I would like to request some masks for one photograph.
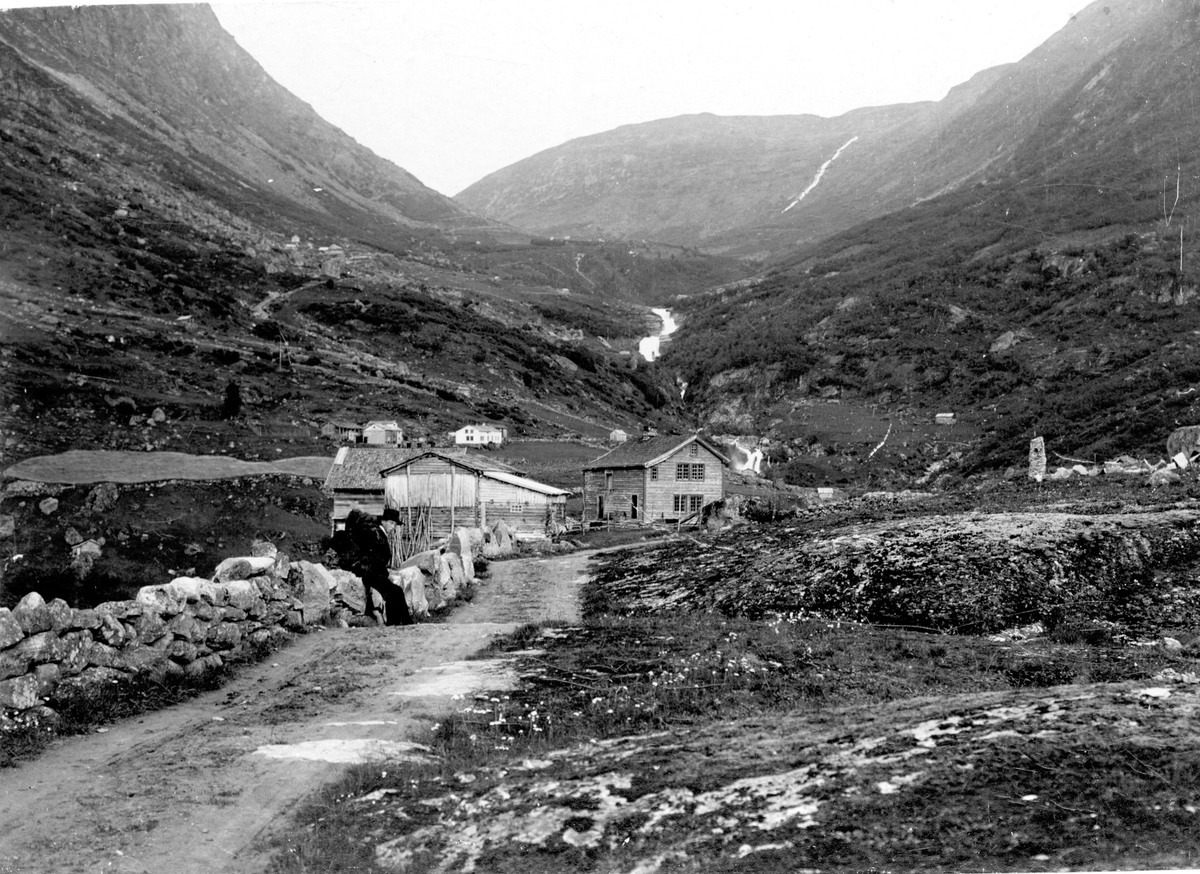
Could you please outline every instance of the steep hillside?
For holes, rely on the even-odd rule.
[[[1167,13],[1158,3],[1095,2],[1072,19],[1065,28],[1020,62],[983,71],[938,102],[857,110],[832,119],[807,116],[744,118],[699,115],[635,125],[569,142],[489,175],[455,197],[460,203],[485,215],[545,234],[589,234],[663,240],[732,255],[768,258],[944,192],[1003,174],[1041,118],[1106,54]]]
[[[320,427],[331,418],[397,417],[409,434],[438,438],[467,420],[491,419],[520,434],[598,434],[651,421],[671,427],[675,392],[635,355],[639,338],[659,328],[648,307],[678,294],[747,275],[743,267],[676,248],[604,244],[540,245],[528,235],[472,215],[350,139],[280,87],[222,30],[207,6],[162,5],[31,9],[0,12],[0,313],[4,444],[0,462],[80,446],[217,451],[252,457],[265,453],[312,454]],[[231,385],[237,385],[241,404],[226,404]],[[167,424],[148,418],[159,407]]]
[[[1174,0],[1065,87],[1014,152],[1004,173],[849,230],[803,250],[758,281],[692,299],[679,334],[662,362],[687,382],[691,408],[712,426],[774,436],[801,457],[810,443],[830,449],[824,425],[863,409],[878,416],[834,452],[860,475],[882,462],[918,475],[948,452],[930,453],[927,440],[890,443],[867,463],[869,451],[902,416],[930,422],[935,412],[956,411],[964,427],[953,440],[967,470],[1018,462],[1030,437],[1042,434],[1061,455],[1100,460],[1127,452],[1159,457],[1171,428],[1199,420],[1200,305],[1195,223],[1200,213],[1200,159],[1194,151],[1200,127],[1191,99],[1200,83],[1191,61],[1200,51],[1200,5]]]

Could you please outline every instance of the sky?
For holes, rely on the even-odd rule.
[[[982,69],[1019,60],[1068,23],[1087,0],[574,0],[297,0],[239,0],[211,4],[222,26],[281,84],[350,136],[443,194],[453,195],[492,172],[568,140],[625,125],[702,112],[724,115],[813,114],[832,117],[859,107],[938,99]]]

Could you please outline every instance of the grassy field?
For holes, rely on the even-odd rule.
[[[471,696],[416,738],[438,753],[436,765],[357,768],[306,806],[291,837],[279,844],[278,872],[375,870],[516,872],[536,874],[569,870],[734,872],[972,870],[1036,871],[1200,865],[1200,732],[1193,722],[1200,672],[1200,628],[1174,630],[1180,646],[1119,644],[1071,623],[1029,637],[953,635],[776,614],[753,619],[663,603],[658,610],[631,615],[611,599],[638,588],[639,571],[630,554],[614,556],[600,578],[623,580],[617,588],[593,582],[585,592],[584,622],[576,626],[527,626],[481,655],[516,658],[522,678],[519,690]],[[718,543],[699,543],[696,555],[726,550]]]

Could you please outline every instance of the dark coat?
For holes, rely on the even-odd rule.
[[[352,510],[346,519],[345,530],[335,533],[331,546],[338,556],[338,566],[354,573],[362,579],[365,591],[365,613],[374,616],[373,590],[379,590],[385,605],[384,618],[387,625],[412,624],[413,620],[402,589],[391,583],[388,570],[392,557],[392,548],[386,534],[375,517],[358,510]]]

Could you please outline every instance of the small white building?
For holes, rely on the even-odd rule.
[[[467,425],[454,432],[455,445],[471,446],[501,445],[505,438],[505,429],[496,426],[484,425]]]
[[[935,414],[935,424],[939,425],[950,426],[956,424],[956,417],[955,413],[950,412],[948,413],[941,413]]]
[[[609,433],[608,439],[610,443],[624,443],[628,440],[628,436],[627,432],[621,429],[615,429]]]

